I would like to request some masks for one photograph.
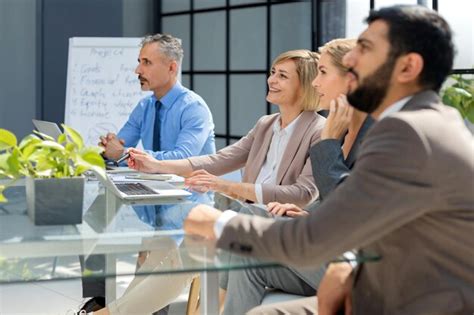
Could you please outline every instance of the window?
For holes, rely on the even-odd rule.
[[[313,40],[312,19],[315,1],[225,0],[167,0],[162,2],[160,10],[161,22],[161,31],[171,34],[182,39],[185,57],[183,64],[182,83],[202,96],[209,105],[215,121],[216,142],[218,149],[230,144],[247,134],[261,116],[275,111],[275,107],[265,101],[267,89],[266,78],[273,58],[287,50],[301,48],[311,49],[315,46]]]

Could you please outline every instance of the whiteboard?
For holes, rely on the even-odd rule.
[[[99,141],[99,137],[110,132],[117,133],[127,120],[129,115],[140,100],[152,92],[141,92],[138,76],[134,72],[137,65],[137,59],[139,54],[141,38],[111,38],[89,37],[76,37],[69,39],[69,45],[65,113],[65,123],[74,128],[82,135],[86,144],[95,146]]]

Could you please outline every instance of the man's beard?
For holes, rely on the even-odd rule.
[[[355,108],[366,113],[372,113],[380,106],[387,93],[390,82],[390,80],[395,63],[396,58],[389,56],[388,60],[383,64],[371,75],[365,78],[358,87],[347,95],[348,102]],[[358,79],[358,75],[354,73],[356,76]]]

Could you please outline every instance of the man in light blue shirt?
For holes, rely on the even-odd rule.
[[[118,160],[125,152],[127,147],[135,147],[141,139],[144,150],[159,160],[174,159],[183,159],[193,156],[211,154],[215,153],[214,125],[211,113],[205,101],[197,94],[184,87],[178,82],[177,77],[183,55],[183,51],[180,40],[169,35],[156,34],[144,38],[138,59],[138,65],[135,71],[138,75],[142,91],[152,91],[153,94],[142,99],[132,112],[128,120],[118,134],[108,133],[106,137],[101,137],[99,144],[105,148],[104,156],[111,160]],[[97,296],[84,304],[81,310],[88,312],[95,311],[105,306],[104,298],[105,292],[105,280],[98,278],[91,279],[83,278],[83,296]],[[85,263],[86,267],[92,270],[101,270],[104,265],[103,256],[95,255],[88,258]],[[161,312],[166,314],[166,309]]]
[[[123,155],[127,147],[135,147],[141,139],[144,150],[159,160],[182,159],[192,156],[211,154],[215,152],[214,126],[211,113],[205,101],[197,94],[184,87],[178,82],[177,77],[183,54],[180,40],[169,35],[156,34],[144,38],[138,59],[139,63],[135,71],[138,74],[142,90],[154,92],[153,94],[141,100],[131,114],[128,120],[117,135],[110,133],[105,137],[101,137],[101,144],[105,147],[104,157],[115,161]]]

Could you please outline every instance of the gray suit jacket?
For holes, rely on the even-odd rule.
[[[315,181],[319,191],[319,199],[322,200],[326,198],[330,192],[332,192],[338,184],[344,180],[349,174],[355,163],[360,146],[367,132],[374,122],[374,120],[369,114],[362,124],[357,134],[356,138],[346,159],[344,157],[341,146],[341,141],[334,139],[326,139],[315,144],[310,151],[310,156],[312,164],[312,170]]]
[[[359,148],[367,132],[374,122],[374,120],[369,114],[364,121],[359,131],[348,155],[345,160],[341,146],[341,140],[329,139],[323,140],[315,144],[310,150],[310,154],[313,176],[319,192],[319,199],[308,205],[305,209],[309,211],[313,211],[317,209],[325,198],[348,176],[355,163]],[[298,276],[311,286],[317,289],[321,280],[325,272],[325,268],[312,269],[291,268]]]
[[[323,140],[315,144],[310,150],[310,156],[313,176],[319,192],[319,199],[307,206],[305,210],[312,211],[318,207],[321,201],[327,197],[329,193],[333,191],[349,174],[355,163],[360,146],[367,132],[374,122],[374,120],[369,114],[364,121],[358,133],[350,151],[346,159],[344,159],[340,141],[335,139],[329,139]]]
[[[319,207],[306,218],[275,222],[264,218],[239,215],[230,220],[218,241],[218,246],[239,253],[277,260],[283,263],[298,266],[317,266],[352,248],[359,248],[364,252],[376,253],[382,256],[381,261],[363,264],[356,273],[353,292],[354,314],[471,314],[474,310],[474,193],[473,189],[474,167],[474,139],[464,125],[458,112],[441,104],[438,96],[431,90],[414,95],[401,111],[379,121],[371,128],[362,144],[356,164],[351,174]]]
[[[266,184],[262,185],[263,204],[274,201],[283,202],[289,202],[304,206],[316,198],[318,193],[312,174],[309,152],[311,146],[320,140],[320,135],[324,126],[325,118],[312,111],[304,111],[296,123],[295,129],[282,158],[277,174],[277,185]],[[215,175],[221,175],[244,167],[242,182],[254,184],[265,161],[271,142],[273,134],[273,124],[280,117],[279,113],[261,117],[254,128],[244,137],[234,144],[220,150],[216,154],[189,158],[193,170],[204,169]]]

